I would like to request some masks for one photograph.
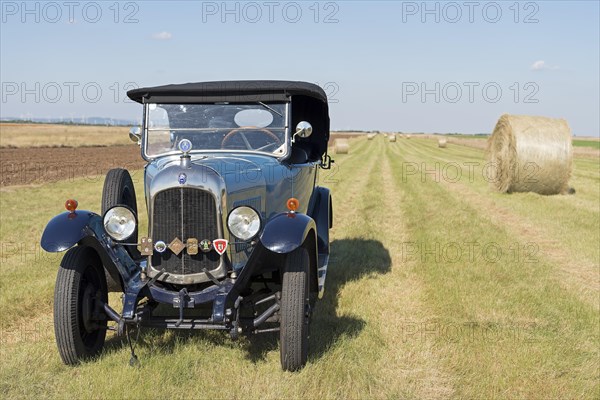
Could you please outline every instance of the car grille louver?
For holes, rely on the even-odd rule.
[[[153,206],[152,237],[155,242],[161,240],[168,244],[177,237],[185,243],[188,238],[195,238],[200,241],[204,239],[213,240],[219,238],[217,221],[218,217],[214,197],[208,192],[199,189],[179,187],[165,190],[156,194]],[[220,256],[214,251],[207,253],[200,252],[195,255],[189,255],[185,248],[178,256],[168,249],[163,253],[154,253],[151,262],[153,268],[160,270],[164,269],[166,273],[181,275],[201,273],[205,267],[209,271],[219,268]]]

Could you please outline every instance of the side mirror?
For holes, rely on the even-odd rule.
[[[129,132],[129,137],[131,141],[136,142],[136,144],[140,145],[141,143],[141,128],[139,127],[132,127]]]
[[[297,124],[296,128],[296,132],[294,134],[292,138],[292,143],[296,142],[295,141],[296,136],[298,136],[301,138],[306,138],[312,135],[312,130],[313,130],[312,126],[309,122],[305,121],[302,121]]]

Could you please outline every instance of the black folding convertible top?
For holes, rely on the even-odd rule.
[[[283,101],[289,100],[289,97],[298,95],[305,96],[327,103],[327,97],[324,91],[317,85],[310,83],[298,81],[252,80],[242,81],[222,81],[176,84],[135,89],[127,92],[129,98],[139,103],[147,102],[158,103],[190,103],[217,102],[224,101],[228,102]]]
[[[307,153],[310,160],[318,160],[327,150],[330,126],[327,97],[325,92],[318,85],[299,81],[275,81],[271,80],[257,81],[222,81],[165,85],[161,86],[135,89],[127,92],[129,98],[139,103],[185,104],[222,102],[239,103],[270,102],[292,101],[292,111],[291,126],[292,130],[301,121],[309,121],[313,127],[313,134],[307,138],[297,138],[295,146],[303,148]]]

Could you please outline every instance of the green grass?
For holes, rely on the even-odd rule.
[[[459,165],[464,175],[457,184],[468,184],[468,188],[479,196],[491,199],[497,204],[508,209],[520,218],[523,225],[543,226],[549,239],[554,239],[571,252],[573,257],[580,258],[596,264],[600,263],[600,248],[595,244],[600,243],[600,230],[597,229],[600,211],[598,204],[600,188],[599,160],[575,158],[573,174],[569,184],[576,189],[576,196],[542,196],[531,193],[500,194],[492,192],[483,171],[486,161],[481,151],[460,146],[452,146],[444,150],[437,149],[436,144],[430,141],[418,140],[410,143],[413,153],[418,155],[418,160],[428,162],[433,170],[435,162],[442,172],[447,162]],[[473,163],[472,182],[469,182],[468,169],[465,162]],[[446,169],[447,177],[454,173],[452,169]],[[486,210],[481,210],[484,217]],[[581,232],[588,232],[584,236]]]
[[[76,197],[82,209],[99,210],[102,179],[82,179],[32,187],[4,188],[0,195],[0,240],[2,247],[0,275],[2,331],[0,390],[3,398],[43,397],[48,398],[358,398],[599,398],[599,370],[600,326],[597,303],[581,295],[577,280],[563,285],[563,273],[571,259],[582,265],[600,266],[598,250],[600,179],[597,160],[576,159],[573,182],[578,194],[572,196],[502,195],[490,191],[483,177],[448,184],[432,178],[436,165],[483,161],[483,151],[458,145],[439,150],[432,140],[414,139],[390,143],[382,136],[368,142],[365,138],[352,140],[350,155],[337,155],[334,170],[321,172],[320,181],[333,190],[335,216],[325,297],[319,302],[311,328],[311,351],[307,368],[295,374],[280,371],[277,336],[268,335],[232,341],[224,334],[146,331],[137,350],[142,366],[138,369],[128,367],[129,351],[124,342],[112,337],[102,357],[74,368],[62,365],[54,343],[51,311],[54,280],[61,255],[44,254],[37,245],[45,222],[62,210],[65,198]],[[532,263],[520,251],[529,243],[522,230],[536,231],[541,250],[558,246],[566,257],[540,250]],[[141,174],[137,172],[138,207],[143,210]],[[456,244],[463,246],[460,261],[450,252]],[[499,257],[482,249],[502,249]],[[119,296],[111,296],[111,305],[118,307]],[[420,170],[406,175],[408,164]],[[142,233],[148,221],[142,212]],[[470,243],[477,243],[472,254],[467,250]],[[502,209],[499,219],[491,215]]]
[[[528,243],[517,239],[510,230],[485,220],[486,211],[476,208],[448,191],[446,187],[432,179],[423,182],[422,174],[408,176],[405,187],[408,202],[421,206],[407,208],[407,221],[415,227],[413,238],[425,248],[453,248],[457,245],[467,248],[470,242],[474,251],[463,250],[466,260],[455,261],[453,253],[420,251],[420,273],[430,289],[428,299],[438,308],[439,326],[453,326],[451,334],[439,341],[449,355],[449,363],[458,373],[457,395],[462,398],[490,397],[521,398],[562,398],[574,396],[593,397],[598,394],[598,331],[600,327],[597,308],[590,304],[582,303],[575,293],[557,285],[554,266],[539,253],[531,263],[514,250],[527,248]],[[557,198],[534,195],[512,196],[489,194],[486,189],[486,196],[520,205],[522,209],[537,212],[533,219],[545,216],[546,222],[576,220],[580,239],[590,246],[597,238],[598,218],[592,219],[587,226],[583,222],[593,216],[583,213],[580,220],[570,208],[562,216],[553,205],[539,205],[540,201],[551,201]],[[402,162],[423,162],[421,170],[435,170],[434,154],[440,152],[427,141],[412,141],[410,150],[396,152],[392,158],[395,164],[396,180],[401,179]],[[588,256],[597,262],[597,246]],[[500,249],[500,253],[485,253],[486,248]],[[570,240],[565,243],[575,252],[575,242]],[[592,238],[582,238],[581,232],[588,232]],[[534,197],[537,205],[528,204]]]
[[[587,140],[585,139],[573,139],[573,146],[580,147],[587,147],[596,149],[600,149],[600,141],[596,139]],[[488,139],[490,135],[486,134],[444,134],[450,138],[478,139]]]
[[[600,149],[600,140],[573,140],[573,145],[579,147],[587,147],[596,149]]]

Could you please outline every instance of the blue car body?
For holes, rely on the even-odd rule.
[[[228,248],[222,255],[212,251],[195,255],[167,250],[163,253],[151,249],[151,253],[143,256],[132,250],[140,242],[124,243],[111,237],[100,213],[84,210],[67,211],[56,216],[47,224],[41,240],[42,247],[49,252],[65,251],[77,245],[93,248],[102,262],[110,288],[124,293],[121,313],[106,304],[101,305],[108,318],[117,322],[120,330],[127,324],[178,329],[223,329],[235,335],[243,331],[260,332],[264,323],[277,322],[278,299],[274,290],[261,295],[251,287],[257,284],[280,284],[281,269],[286,256],[301,246],[307,249],[310,259],[310,292],[316,296],[323,294],[329,256],[329,230],[332,225],[332,204],[329,189],[317,186],[319,168],[329,168],[331,161],[327,155],[329,121],[326,96],[318,86],[299,82],[269,81],[240,81],[175,85],[138,89],[129,92],[128,96],[144,106],[144,131],[141,137],[142,157],[148,161],[144,174],[144,189],[149,222],[148,240],[155,245],[159,240],[168,245],[178,235],[185,241],[186,232],[195,232],[195,239],[228,240]],[[238,103],[236,112],[250,110],[249,115],[260,114],[256,103],[286,123],[275,142],[275,129],[256,133],[246,126],[224,131],[219,147],[204,149],[195,147],[196,134],[187,127],[169,128],[170,136],[164,130],[157,133],[170,139],[164,143],[165,154],[150,154],[152,123],[148,114],[156,108],[153,104],[165,104],[164,109],[174,113],[197,105],[211,112],[221,104],[227,109]],[[245,205],[260,214],[260,230],[251,240],[240,240],[229,231],[228,218],[232,210]],[[273,301],[272,306],[249,317],[242,315],[241,306],[249,301],[252,308]],[[314,126],[313,134],[295,136],[292,127],[305,120]],[[154,309],[161,304],[176,309],[178,316],[161,317],[153,315]],[[227,149],[226,144],[243,139],[247,144],[247,149]],[[255,151],[247,141],[252,137],[267,144]],[[186,315],[189,309],[211,310],[201,317]],[[184,137],[190,139],[191,152],[179,152]],[[290,209],[289,199],[294,199],[298,208]],[[278,153],[265,151],[279,146]],[[218,134],[219,127],[205,135]],[[203,220],[211,215],[210,223]]]

